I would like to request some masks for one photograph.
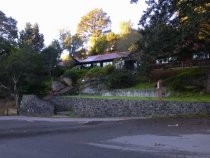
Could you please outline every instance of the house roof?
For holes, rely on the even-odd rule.
[[[76,58],[74,59],[80,63],[84,63],[97,62],[109,60],[112,60],[122,58],[128,57],[130,54],[130,52],[114,52],[116,53],[104,54],[100,55],[90,56],[87,58],[83,60],[79,59],[80,58]]]

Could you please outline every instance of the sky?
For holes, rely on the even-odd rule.
[[[0,10],[6,14],[6,16],[10,16],[18,21],[17,26],[19,31],[25,28],[25,23],[30,22],[31,24],[38,23],[40,29],[40,33],[44,34],[45,41],[45,45],[50,44],[54,39],[58,39],[60,30],[65,29],[70,31],[72,35],[76,33],[77,26],[81,19],[81,17],[86,15],[90,11],[96,8],[102,8],[107,14],[110,18],[112,22],[112,31],[116,33],[119,31],[119,26],[120,22],[125,21],[131,20],[133,27],[137,29],[139,20],[142,14],[146,7],[144,0],[139,0],[138,4],[130,4],[130,0],[0,0]]]

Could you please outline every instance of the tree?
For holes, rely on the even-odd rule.
[[[209,3],[205,0],[197,0],[191,1],[177,0],[176,7],[179,14],[178,14],[177,18],[178,18],[180,22],[181,38],[183,44],[183,48],[191,50],[202,51],[209,52],[210,34],[210,22]]]
[[[117,41],[116,48],[119,51],[135,51],[137,47],[136,44],[136,43],[140,38],[141,37],[140,33],[136,30],[132,28],[132,26],[131,21],[124,21],[120,23],[120,32],[119,37]]]
[[[62,50],[60,46],[58,41],[56,40],[54,40],[50,45],[41,52],[42,57],[44,61],[43,60],[45,67],[46,71],[47,70],[50,77],[53,77],[53,69],[56,67],[58,60],[60,57]]]
[[[83,42],[81,38],[80,38],[78,34],[76,34],[72,36],[71,49],[70,53],[73,55],[75,55],[79,50],[83,48]]]
[[[208,51],[209,45],[209,19],[208,5],[205,0],[193,0],[195,1],[187,0],[161,0],[157,1],[151,0],[147,0],[148,8],[144,13],[140,20],[140,24],[142,28],[141,32],[144,34],[142,42],[145,47],[139,46],[143,49],[144,48],[148,49],[144,53],[151,53],[157,57],[169,57],[175,54],[181,59],[184,60],[184,58],[192,58],[192,54],[196,51],[196,52],[203,51]],[[139,0],[131,0],[131,2],[136,2]]]
[[[65,29],[61,30],[60,35],[60,43],[62,50],[63,50],[67,49],[69,52],[69,53],[71,56],[77,54],[76,51],[78,51],[78,49],[83,47],[83,43],[82,39],[77,35],[79,34],[76,34],[72,36],[70,32],[71,31],[63,30]]]
[[[7,17],[1,10],[0,13],[0,55],[7,53],[9,53],[14,45],[15,45],[15,40],[17,37],[17,28],[16,24],[17,24],[16,20],[10,17]]]
[[[29,23],[26,23],[25,29],[21,31],[20,30],[20,35],[18,43],[19,43],[20,47],[29,47],[36,52],[40,52],[43,49],[44,45],[44,35],[39,32],[39,28],[38,24],[35,23],[33,26]]]
[[[130,0],[130,3],[137,3],[139,1],[137,0]]]
[[[90,56],[91,55],[103,54],[106,50],[108,45],[108,42],[105,35],[101,35],[101,36],[95,39],[92,37],[91,42],[92,40],[91,44],[92,42],[92,46],[89,52]]]
[[[120,22],[120,34],[121,36],[129,34],[132,30],[132,24],[130,20],[128,21],[124,21]]]
[[[17,108],[18,108],[19,111],[19,97],[21,93],[21,82],[22,84],[25,80],[26,82],[26,78],[35,72],[39,72],[42,68],[40,67],[42,66],[39,54],[35,53],[31,53],[31,50],[25,49],[20,49],[17,49],[9,54],[8,56],[4,56],[4,58],[1,58],[1,63],[0,68],[1,70],[0,75],[4,75],[4,76],[3,80],[1,77],[0,82],[0,87],[8,90],[15,99]]]
[[[60,31],[60,39],[59,37],[61,45],[61,46],[63,50],[66,49],[69,51],[71,50],[72,36],[70,31],[66,30],[65,31],[64,29]]]
[[[148,70],[150,70],[150,66],[148,65],[154,64],[156,59],[161,58],[165,58],[173,56],[177,51],[178,46],[181,44],[180,41],[181,36],[180,35],[179,24],[179,20],[177,19],[177,15],[176,4],[175,0],[161,0],[157,1],[151,0],[147,0],[146,2],[148,6],[148,7],[141,18],[139,23],[143,29],[139,29],[140,34],[142,35],[138,42],[138,48],[136,52],[137,56],[142,63],[142,67],[144,67]],[[134,2],[138,2],[136,1],[131,1]],[[144,72],[148,73],[148,71]],[[146,60],[148,61],[143,61]]]
[[[108,43],[108,44],[107,48],[106,48],[108,52],[116,51],[117,49],[117,42],[119,39],[119,35],[112,32],[110,32],[106,35],[106,39]]]
[[[136,47],[136,42],[140,39],[141,35],[137,30],[132,30],[131,32],[123,36],[120,36],[120,37],[117,42],[116,47],[117,50],[120,51],[135,51],[137,46]]]
[[[98,8],[91,11],[86,15],[82,17],[80,22],[77,27],[77,33],[81,38],[84,42],[88,42],[89,38],[92,37],[98,37],[103,34],[103,32],[110,29],[111,23],[110,17],[101,9],[98,9]]]
[[[91,37],[89,42],[91,47],[90,51],[89,49],[89,54],[94,55],[98,54],[102,54],[111,52],[116,51],[117,45],[117,43],[119,39],[119,35],[116,34],[112,32],[110,32],[104,35],[102,35],[98,37]]]
[[[177,18],[177,13],[175,0],[157,0],[159,1],[151,0],[146,0],[146,2],[148,6],[140,20],[139,24],[140,24],[141,28],[139,31],[141,35],[137,43],[137,48],[135,52],[134,57],[141,63],[140,72],[149,77],[150,72],[152,68],[152,65],[155,63],[156,59],[160,58],[171,57],[176,52],[177,48],[180,44],[180,38],[179,21]],[[131,0],[131,2],[135,2],[135,3],[139,0]]]
[[[51,44],[49,45],[52,47],[58,52],[58,56],[60,56],[62,51],[62,46],[61,48],[60,44],[58,40],[53,40]]]

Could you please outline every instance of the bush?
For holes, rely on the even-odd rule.
[[[67,77],[71,78],[74,84],[76,84],[79,79],[83,77],[84,77],[87,72],[87,70],[85,69],[79,69],[73,68],[71,69],[66,71],[63,76],[66,77]]]
[[[172,77],[168,79],[165,80],[164,83],[166,85],[173,90],[178,91],[199,91],[204,89],[205,84],[205,80],[206,70],[204,69],[188,69],[190,70],[182,71],[174,77]]]
[[[103,68],[99,67],[93,67],[95,68],[91,68],[86,74],[86,77],[91,78],[99,78],[103,76]]]
[[[53,76],[54,78],[58,78],[65,72],[65,68],[58,66],[54,68],[53,72]]]
[[[105,84],[109,87],[107,88],[114,89],[123,88],[127,88],[134,84],[134,76],[130,73],[126,71],[122,71],[116,70],[114,71],[106,77],[104,83],[105,81]]]
[[[100,67],[95,67],[91,69],[87,72],[86,77],[93,78],[104,78],[105,76],[110,74],[115,71],[115,67],[112,65],[108,65],[102,68]]]
[[[51,89],[51,78],[46,76],[30,75],[31,76],[27,75],[29,76],[24,77],[24,80],[22,80],[22,84],[20,84],[20,91],[24,94],[29,94],[42,95],[40,96],[48,94]]]
[[[106,75],[113,73],[116,69],[115,68],[113,65],[106,65],[106,66],[102,68],[103,74]]]

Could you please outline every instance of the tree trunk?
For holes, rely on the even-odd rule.
[[[207,93],[210,93],[210,67],[208,68],[207,81]]]
[[[17,109],[17,115],[19,115],[20,108],[19,99],[19,94],[15,94],[15,102]]]
[[[17,110],[17,115],[19,115],[20,106],[19,103],[19,96],[17,88],[17,81],[16,80],[12,80],[14,81],[14,92],[15,102]]]

